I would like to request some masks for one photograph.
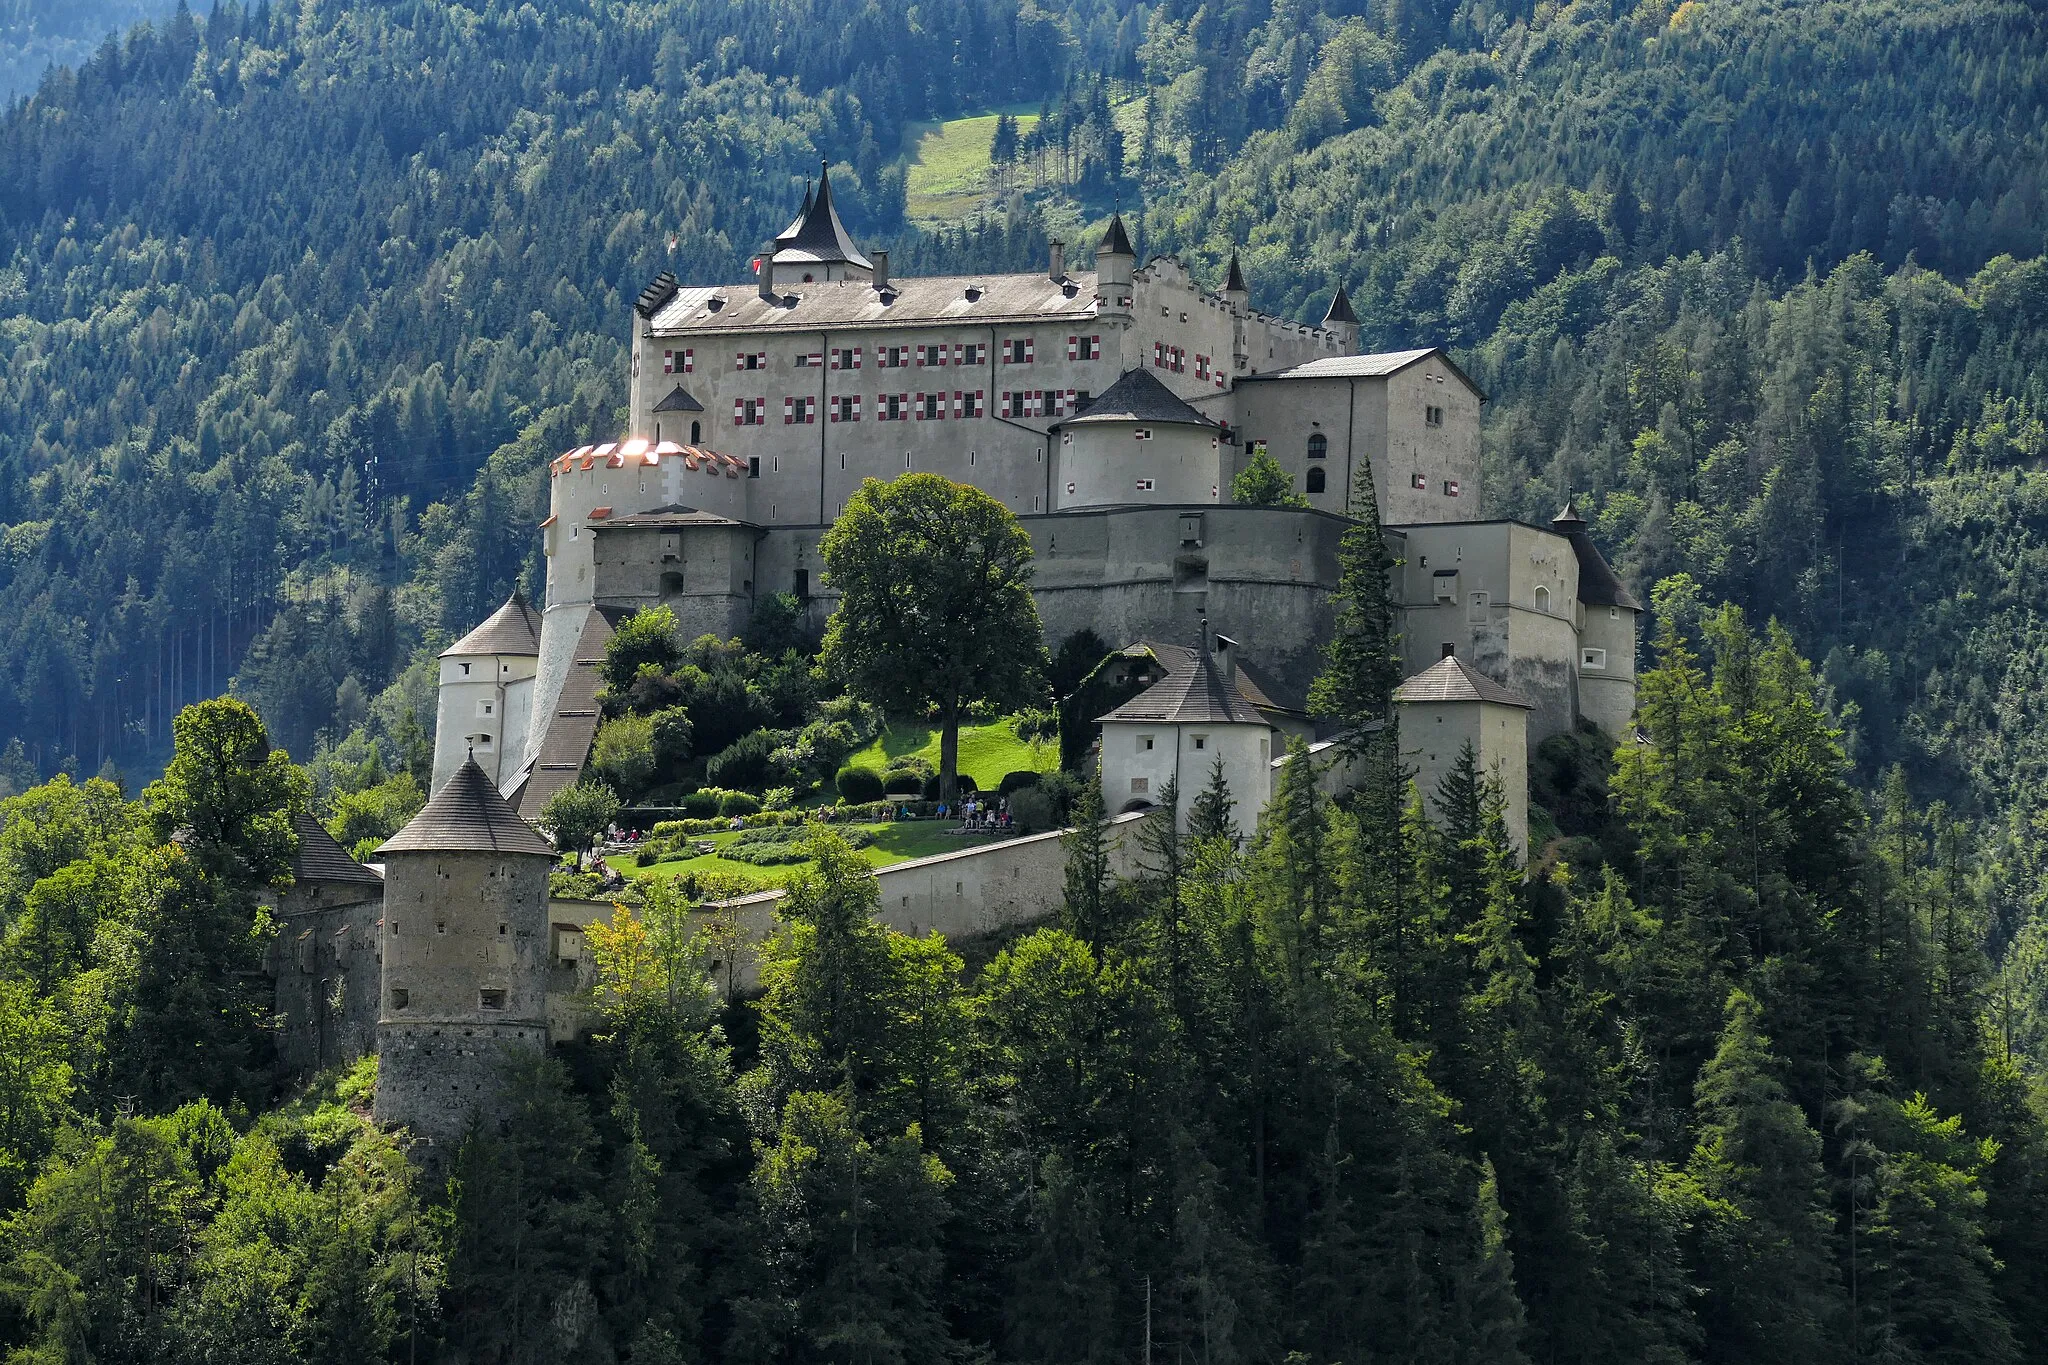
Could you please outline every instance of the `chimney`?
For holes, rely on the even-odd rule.
[[[1054,238],[1050,243],[1049,278],[1055,282],[1063,281],[1066,277],[1064,242]]]
[[[875,290],[880,292],[889,288],[889,267],[888,250],[878,249],[870,252],[872,264],[872,283]]]
[[[776,300],[774,284],[774,254],[777,248],[772,240],[764,249],[760,258],[760,267],[758,273],[758,295],[765,300]]]

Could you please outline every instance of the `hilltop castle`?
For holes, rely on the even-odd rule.
[[[1507,790],[1510,833],[1527,843],[1527,752],[1544,738],[1587,722],[1620,734],[1634,711],[1637,608],[1569,506],[1547,527],[1486,518],[1479,471],[1480,392],[1439,347],[1357,355],[1358,323],[1342,288],[1313,328],[1254,311],[1235,257],[1220,291],[1202,289],[1172,256],[1139,265],[1120,218],[1105,231],[1088,270],[1072,270],[1056,242],[1044,272],[893,279],[884,252],[863,253],[841,223],[824,175],[792,225],[762,251],[755,285],[686,287],[663,273],[632,308],[629,433],[552,459],[543,608],[516,596],[441,656],[433,793],[422,815],[385,845],[382,884],[316,830],[305,832],[277,980],[288,1066],[326,1065],[376,1045],[384,1055],[377,1113],[449,1142],[492,1085],[485,1057],[542,1044],[565,1029],[581,956],[578,912],[546,900],[547,846],[526,823],[583,769],[598,723],[599,666],[616,623],[645,606],[669,605],[686,633],[737,634],[768,594],[793,593],[821,628],[833,605],[817,552],[820,539],[861,480],[926,470],[977,486],[1015,511],[1036,547],[1035,593],[1050,645],[1085,628],[1120,646],[1150,688],[1103,719],[1102,778],[1110,811],[1142,810],[1166,783],[1221,759],[1247,825],[1264,804],[1288,737],[1318,739],[1302,702],[1331,625],[1339,543],[1368,476],[1390,551],[1404,647],[1402,753],[1428,791],[1468,741]],[[1014,918],[1058,892],[1057,847],[1020,839],[887,887],[883,914],[918,928]],[[1262,450],[1280,463],[1307,507],[1233,505],[1232,480]]]

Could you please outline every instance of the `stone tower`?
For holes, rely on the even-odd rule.
[[[556,855],[549,842],[518,816],[474,761],[465,761],[411,822],[378,850],[385,866],[378,1079],[374,1113],[379,1122],[406,1125],[422,1140],[424,1161],[436,1166],[452,1151],[475,1113],[490,1117],[499,1103],[504,1063],[518,1050],[539,1052],[547,1043],[546,1005],[548,875]]]

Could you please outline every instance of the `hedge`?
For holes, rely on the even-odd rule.
[[[835,778],[835,788],[842,801],[852,804],[864,804],[881,800],[887,794],[882,775],[870,768],[855,766],[841,768]]]

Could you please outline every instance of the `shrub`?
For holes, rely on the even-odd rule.
[[[998,794],[1007,797],[1020,790],[1039,785],[1042,775],[1035,771],[1018,770],[1006,773],[999,783]]]
[[[764,811],[778,812],[787,811],[794,805],[797,793],[793,787],[787,786],[770,788],[762,796],[762,804]]]
[[[978,792],[978,784],[968,773],[962,772],[956,774],[957,794],[964,797]],[[937,800],[939,793],[939,778],[933,774],[922,783],[921,793],[925,800]]]
[[[1050,708],[1028,708],[1017,713],[1015,732],[1019,738],[1028,742],[1057,740],[1059,732],[1059,720],[1057,711]]]
[[[835,780],[835,789],[843,801],[853,804],[869,803],[881,800],[887,793],[882,775],[867,767],[850,766],[840,769]]]
[[[741,791],[728,792],[720,801],[719,810],[720,817],[749,816],[761,812],[761,802],[759,798],[749,793]]]
[[[1055,828],[1059,823],[1052,795],[1039,787],[1034,786],[1021,789],[1010,798],[1009,807],[1013,829],[1020,834],[1040,833]]]
[[[744,735],[711,759],[707,765],[706,776],[711,783],[720,787],[738,789],[758,789],[766,785],[770,772],[770,756],[778,746],[776,732],[762,729]]]
[[[931,762],[918,755],[904,755],[889,760],[888,772],[907,771],[915,772],[920,778],[932,776],[937,771]]]
[[[924,775],[905,769],[897,769],[889,772],[884,779],[884,795],[922,797],[925,781]]]
[[[715,789],[708,788],[687,794],[681,798],[681,806],[687,818],[700,820],[717,815],[720,799],[723,793]]]
[[[630,715],[604,721],[597,732],[591,758],[591,770],[616,791],[634,797],[645,789],[654,776],[656,757],[653,720],[649,717]]]
[[[686,821],[676,820],[655,822],[650,831],[650,837],[657,839],[671,837],[686,832],[684,828]]]

